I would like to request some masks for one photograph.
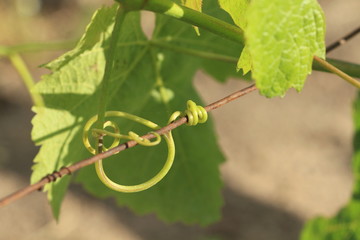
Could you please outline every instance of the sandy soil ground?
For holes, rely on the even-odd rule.
[[[352,103],[356,95],[356,89],[335,76],[315,72],[308,80],[303,91],[299,94],[292,90],[284,99],[267,99],[255,93],[246,96],[213,112],[220,144],[228,160],[222,165],[221,172],[226,186],[224,192],[225,204],[221,221],[206,228],[176,224],[164,224],[153,215],[138,217],[126,209],[116,207],[111,200],[105,201],[94,199],[77,186],[72,186],[63,204],[61,220],[57,223],[53,220],[44,193],[34,193],[0,210],[0,239],[55,239],[123,239],[127,240],[148,239],[226,239],[257,240],[296,240],[305,221],[319,215],[330,216],[338,211],[349,199],[352,187],[351,161],[352,151]],[[31,171],[32,160],[37,151],[30,139],[32,113],[29,98],[19,78],[6,60],[0,59],[0,152],[0,197],[28,184]],[[328,1],[320,1],[328,18],[327,42],[330,43],[358,26],[360,19],[358,12],[360,5],[358,0],[342,1],[338,0]],[[203,73],[198,72],[195,83],[205,101],[209,103],[247,85],[247,83],[231,80],[224,84],[216,83]],[[360,63],[360,35],[346,45],[330,54],[332,57]],[[36,62],[28,61],[37,76],[45,71],[34,69],[37,64],[47,61],[48,56],[39,57]],[[49,35],[53,38],[75,34],[66,28],[67,22],[60,26],[65,29],[65,35],[54,32]],[[0,36],[0,44],[8,44],[13,37],[9,36]],[[38,19],[39,24],[61,24],[55,20],[51,23]],[[68,21],[72,21],[77,18],[65,11]],[[27,33],[26,37],[31,39],[31,33]],[[0,15],[9,20],[9,15]]]

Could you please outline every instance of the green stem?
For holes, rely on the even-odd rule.
[[[9,57],[10,61],[21,77],[30,94],[30,95],[35,106],[41,107],[44,106],[44,102],[41,96],[41,95],[34,91],[33,90],[35,83],[25,63],[19,54],[10,54]]]
[[[326,61],[316,56],[314,56],[314,60],[318,62],[320,65],[326,69],[330,70],[329,71],[334,73],[340,77],[354,86],[358,88],[360,88],[360,82],[356,80],[347,74],[337,68]]]
[[[116,47],[121,31],[120,31],[126,15],[126,12],[123,7],[119,6],[116,17],[115,22],[114,28],[112,32],[109,49],[106,52],[106,60],[105,69],[102,81],[101,91],[101,95],[99,101],[98,119],[98,123],[97,128],[102,129],[102,124],[105,120],[105,115],[109,90],[109,88],[113,66],[115,54],[113,51]]]
[[[0,46],[0,57],[3,56],[9,56],[13,54],[16,54],[30,52],[35,52],[53,50],[60,50],[70,48],[74,46],[75,45],[75,41],[71,40],[68,41],[64,41],[45,43],[29,43],[12,46]]]
[[[148,10],[154,12],[159,13],[176,18],[193,25],[209,31],[221,36],[239,43],[244,44],[244,34],[242,30],[238,27],[208,15],[191,9],[175,3],[169,0],[115,0],[120,3],[123,8],[127,11],[144,10]]]

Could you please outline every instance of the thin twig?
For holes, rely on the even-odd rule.
[[[120,152],[137,145],[137,142],[133,141],[129,141],[122,144],[105,152],[103,152],[87,159],[82,160],[70,166],[61,168],[60,170],[46,176],[43,179],[36,183],[23,188],[7,196],[0,200],[0,207],[7,205],[31,193],[40,189],[45,185],[56,180],[57,179],[70,174],[80,169],[89,165],[93,164],[98,161],[109,157]],[[211,111],[247,94],[257,89],[255,85],[250,86],[240,90],[204,107],[207,112]],[[187,122],[187,117],[183,117],[178,120],[156,131],[157,133],[161,135],[182,125]],[[150,133],[143,136],[141,138],[150,139],[157,137]]]
[[[326,52],[328,53],[332,51],[338,47],[344,44],[349,40],[354,37],[359,33],[360,33],[360,26],[354,30],[339,40],[333,43],[326,47]]]

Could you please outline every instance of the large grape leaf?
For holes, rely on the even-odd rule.
[[[38,181],[42,177],[60,168],[90,156],[82,144],[81,133],[85,121],[97,113],[100,94],[98,88],[102,78],[105,61],[105,52],[109,47],[109,39],[113,24],[116,7],[100,9],[94,16],[84,36],[75,49],[47,65],[53,73],[44,77],[35,88],[44,96],[46,108],[34,108],[36,115],[33,120],[33,138],[36,143],[41,144],[41,149],[36,157],[33,169],[32,182]],[[114,67],[108,99],[108,110],[119,110],[135,114],[149,119],[161,125],[165,125],[168,117],[172,111],[185,108],[186,100],[191,99],[201,104],[201,100],[192,86],[192,78],[197,69],[203,68],[222,80],[228,76],[236,74],[230,63],[224,63],[224,69],[213,69],[220,62],[184,54],[162,47],[154,47],[146,38],[141,30],[138,13],[129,13],[125,20],[116,49],[111,49],[115,55]],[[119,204],[128,206],[138,213],[156,212],[163,220],[207,224],[220,218],[220,208],[222,204],[221,189],[218,166],[224,159],[218,148],[210,121],[201,126],[191,127],[183,127],[175,131],[174,137],[177,148],[175,163],[168,176],[156,186],[144,192],[132,194],[121,194],[108,189],[102,185],[95,175],[93,166],[82,169],[76,178],[89,192],[101,197],[114,197]],[[166,146],[163,144],[154,148],[136,147],[104,161],[105,168],[111,178],[124,184],[138,183],[154,175],[160,168],[166,158]],[[206,33],[199,37],[194,36],[192,27],[160,15],[158,18],[153,41],[165,41],[170,44],[177,43],[182,47],[189,47],[201,51],[205,49],[220,54],[231,54],[230,45],[238,50],[242,47],[231,43],[226,47],[218,46],[212,42],[219,39],[213,35]],[[68,176],[46,186],[54,215],[58,218],[61,202],[71,178]],[[164,58],[160,72],[164,86],[175,96],[169,101],[160,101],[154,92],[159,91],[156,57],[160,53]],[[142,134],[150,130],[120,119],[121,132],[134,130]],[[208,11],[215,10],[209,5]]]
[[[360,239],[360,93],[354,104],[354,125],[355,129],[354,146],[353,167],[353,171],[355,182],[352,197],[347,205],[336,214],[336,216],[330,218],[320,217],[311,220],[307,222],[302,232],[301,240],[310,240],[314,239],[323,240],[356,240]]]

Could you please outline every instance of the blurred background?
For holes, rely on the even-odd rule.
[[[0,209],[0,239],[100,239],[192,239],[297,240],[304,223],[309,219],[318,216],[332,216],[348,201],[352,188],[351,160],[352,156],[352,103],[356,96],[356,89],[339,78],[330,74],[314,72],[308,79],[304,89],[301,93],[290,91],[284,98],[267,99],[254,92],[213,112],[220,144],[227,159],[221,167],[222,177],[225,183],[223,194],[225,201],[222,220],[205,228],[180,224],[167,224],[158,220],[155,215],[137,216],[125,208],[119,208],[110,200],[99,200],[88,195],[79,186],[73,185],[65,198],[59,222],[53,220],[50,208],[43,193],[36,192],[10,205]],[[109,5],[113,1],[97,0],[0,0],[0,45],[15,45],[33,42],[49,42],[69,40],[71,46],[80,37],[94,10],[104,4]],[[20,77],[7,58],[0,58],[0,198],[28,184],[31,172],[32,160],[38,150],[30,140],[32,114],[31,99]],[[327,44],[331,43],[358,27],[360,20],[360,0],[321,0],[321,4],[325,12],[327,25]],[[195,83],[205,102],[209,103],[247,85],[244,81],[230,80],[223,84],[215,82],[202,72],[197,72]],[[63,49],[22,54],[35,79],[39,80],[41,75],[48,73],[46,69],[37,67],[63,54]],[[329,57],[360,63],[360,34],[343,46],[332,52]]]

